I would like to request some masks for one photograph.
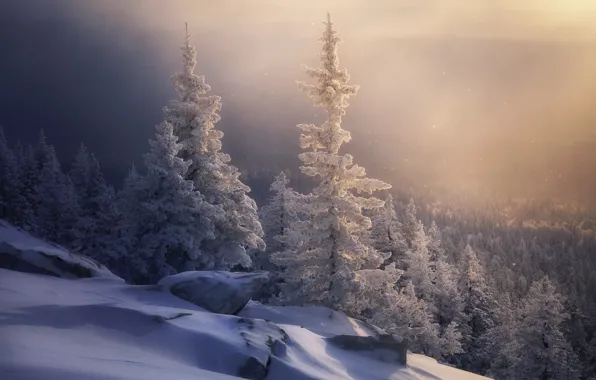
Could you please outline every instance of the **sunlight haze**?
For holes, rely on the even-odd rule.
[[[306,79],[301,64],[317,64],[318,38],[326,12],[330,11],[344,41],[340,48],[341,63],[362,88],[346,115],[346,127],[355,137],[346,147],[374,173],[393,183],[516,196],[562,196],[593,201],[596,193],[596,179],[592,168],[596,158],[596,112],[593,101],[596,90],[596,3],[588,0],[464,1],[327,0],[319,1],[179,1],[171,3],[152,0],[76,3],[92,25],[113,22],[126,25],[134,39],[154,44],[156,53],[151,64],[163,66],[163,83],[178,66],[177,50],[183,34],[184,22],[188,22],[199,51],[198,72],[205,74],[215,93],[223,97],[222,125],[230,145],[246,151],[234,157],[250,155],[252,159],[237,164],[252,169],[293,145],[297,151],[298,124],[317,120],[306,99],[295,89],[295,79]],[[279,151],[262,149],[270,141],[281,141]],[[236,143],[255,133],[249,146]]]

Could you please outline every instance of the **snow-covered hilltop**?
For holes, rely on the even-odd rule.
[[[0,267],[19,261],[22,265],[18,269],[46,274],[25,273],[17,270],[0,269],[0,371],[2,378],[24,380],[177,379],[338,379],[479,379],[483,378],[439,364],[434,359],[412,354],[407,354],[407,365],[401,365],[396,341],[384,345],[382,335],[373,327],[324,307],[283,307],[267,306],[251,301],[238,315],[216,314],[177,297],[169,292],[177,279],[166,281],[160,286],[132,286],[113,275],[104,267],[97,271],[80,271],[85,267],[97,267],[94,262],[53,245],[47,244],[3,222],[0,226]],[[50,267],[52,262],[63,262],[61,270]],[[177,278],[179,283],[193,278],[191,274]]]
[[[340,39],[329,14],[320,40],[319,67],[305,69],[309,81],[297,85],[324,115],[316,124],[300,124],[300,178],[282,171],[272,182],[270,197],[260,210],[222,144],[223,132],[217,128],[223,102],[195,69],[200,55],[192,44],[188,28],[182,48],[182,69],[171,77],[178,97],[168,102],[140,168],[132,167],[121,188],[115,190],[104,178],[98,160],[83,145],[67,172],[62,169],[55,150],[42,131],[37,145],[10,145],[0,126],[0,217],[45,241],[41,241],[7,226],[0,234],[0,268],[29,273],[5,275],[7,335],[12,338],[9,355],[11,371],[31,371],[30,363],[14,366],[20,359],[82,376],[71,366],[84,358],[103,359],[99,371],[125,357],[126,366],[156,366],[163,370],[180,370],[180,362],[189,368],[248,378],[429,378],[420,372],[428,360],[413,356],[406,362],[405,341],[408,349],[464,370],[504,380],[596,380],[596,296],[590,289],[596,289],[596,241],[592,222],[574,218],[560,231],[514,226],[505,219],[474,212],[457,216],[451,205],[415,201],[404,182],[389,193],[393,185],[371,177],[342,147],[353,138],[342,122],[350,100],[358,90],[340,64],[338,49]],[[66,351],[56,360],[36,344],[26,345],[31,332]],[[449,379],[450,368],[430,364],[429,372]],[[78,331],[74,345],[63,330]],[[380,332],[355,320],[381,327]],[[269,306],[249,304],[251,298]],[[85,365],[85,377],[95,377]]]

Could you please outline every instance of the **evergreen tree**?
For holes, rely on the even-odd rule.
[[[442,246],[442,235],[440,230],[435,221],[432,221],[427,233],[428,239],[428,243],[427,247],[429,252],[429,259],[434,270],[437,263],[442,260],[444,261],[446,259],[444,250]]]
[[[457,283],[458,274],[457,269],[442,258],[436,264],[436,268],[434,278],[435,284],[433,288],[434,309],[436,314],[436,320],[442,328],[455,323],[461,325],[465,320],[463,313],[463,300],[458,288]]]
[[[447,357],[457,354],[460,354],[464,352],[461,344],[462,336],[457,323],[454,320],[445,327],[441,329],[440,338],[439,345],[440,343],[440,352],[442,356]]]
[[[316,80],[316,84],[310,85],[300,82],[298,87],[307,94],[315,106],[323,108],[327,114],[327,120],[320,126],[309,124],[297,125],[303,131],[299,142],[303,149],[313,149],[298,155],[303,164],[301,171],[309,177],[317,177],[320,182],[311,194],[299,203],[306,219],[293,224],[287,235],[278,239],[286,246],[286,250],[274,254],[272,258],[274,263],[286,268],[280,296],[281,302],[293,304],[320,304],[344,311],[351,315],[358,315],[365,306],[357,296],[369,284],[365,277],[380,274],[380,270],[373,272],[358,272],[362,269],[374,269],[379,267],[387,256],[378,253],[364,242],[364,233],[371,228],[371,220],[362,214],[363,209],[369,210],[382,207],[384,202],[374,197],[362,197],[353,193],[371,193],[377,190],[387,189],[391,186],[379,180],[365,178],[365,169],[352,163],[352,156],[339,154],[340,146],[351,139],[350,133],[341,128],[342,117],[348,105],[347,99],[357,93],[357,86],[348,85],[349,76],[346,70],[340,70],[336,47],[340,41],[329,16],[322,36],[323,49],[320,55],[324,67],[307,69],[308,75]]]
[[[401,224],[397,219],[393,198],[390,193],[386,196],[384,207],[373,210],[371,218],[372,223],[372,227],[369,235],[370,243],[378,252],[386,252],[390,255],[385,264],[393,262],[400,268],[404,268],[406,259],[405,254],[407,247],[405,239],[401,230]]]
[[[21,193],[21,180],[19,163],[14,151],[10,148],[2,127],[0,125],[0,218],[3,218],[17,225],[21,224],[22,212],[26,206],[24,197]]]
[[[429,247],[429,239],[424,230],[422,223],[418,222],[413,237],[410,243],[410,247],[406,252],[406,258],[407,268],[405,272],[405,278],[411,281],[416,289],[419,297],[431,305],[434,299],[435,289],[435,273],[431,266]]]
[[[285,248],[284,244],[277,239],[284,237],[292,224],[298,221],[297,211],[290,206],[296,202],[295,200],[300,195],[287,186],[289,181],[284,172],[280,172],[275,178],[270,187],[272,194],[269,198],[266,205],[259,210],[260,221],[263,227],[266,246],[266,251],[255,251],[253,259],[253,268],[260,270],[267,270],[270,274],[270,280],[268,285],[263,286],[258,297],[261,301],[266,302],[279,294],[279,284],[282,280],[281,268],[271,262],[271,255],[276,252],[283,251]]]
[[[272,268],[268,257],[271,253],[284,250],[284,244],[276,238],[286,236],[286,232],[290,227],[294,223],[298,220],[297,212],[291,206],[298,195],[292,189],[287,187],[289,180],[283,171],[275,177],[270,187],[270,191],[274,194],[268,199],[266,206],[262,207],[259,213],[264,232],[266,247],[265,255],[261,255],[263,259],[258,259],[253,263],[255,268],[267,270]]]
[[[118,209],[114,190],[106,182],[101,171],[100,164],[93,154],[90,154],[85,146],[81,145],[69,172],[76,192],[80,210],[77,226],[77,240],[74,245],[75,250],[91,257],[109,266],[113,266],[123,252],[119,244],[115,243],[118,237],[119,231],[117,227],[121,216]]]
[[[417,211],[416,206],[413,199],[411,197],[406,207],[405,211],[402,229],[404,237],[409,248],[412,248],[413,244],[417,237],[417,232],[423,228],[422,223],[418,220],[417,215]]]
[[[442,246],[442,234],[437,224],[433,221],[428,231],[428,242],[427,246],[429,258],[429,263],[432,273],[433,285],[432,289],[433,293],[432,297],[434,302],[435,320],[442,328],[446,328],[454,324],[461,324],[464,320],[462,313],[463,311],[463,301],[457,286],[458,273],[457,268],[452,265],[447,261],[447,257],[445,251]]]
[[[478,373],[487,369],[490,364],[481,361],[483,348],[481,337],[489,330],[494,327],[494,315],[495,308],[486,277],[484,269],[480,263],[472,247],[468,244],[463,253],[463,260],[464,260],[460,274],[460,281],[459,286],[463,299],[463,310],[466,320],[462,326],[462,345],[464,352],[459,358],[460,364],[464,369],[473,371]]]
[[[518,380],[570,380],[579,378],[577,358],[565,338],[561,330],[562,323],[570,316],[565,312],[560,296],[548,278],[545,277],[531,285],[528,294],[522,302],[520,314],[515,331],[514,340],[506,347],[514,361],[507,378]]]
[[[23,154],[18,156],[19,176],[20,193],[24,199],[24,204],[22,209],[19,213],[19,226],[30,232],[35,232],[35,214],[39,202],[39,198],[37,193],[40,176],[40,172],[35,155],[35,150],[30,143],[22,153]]]
[[[129,276],[135,283],[147,283],[154,282],[167,275],[204,266],[212,259],[209,255],[204,255],[200,248],[203,241],[214,237],[214,228],[212,220],[219,214],[217,208],[205,202],[199,192],[194,191],[193,182],[183,179],[191,163],[177,156],[182,145],[177,143],[177,137],[173,135],[173,128],[167,121],[156,126],[157,131],[155,139],[150,141],[150,152],[144,156],[147,173],[142,176],[133,168],[126,181],[121,196],[121,200],[124,211],[125,243],[128,248]]]
[[[192,163],[184,177],[192,181],[196,190],[202,194],[207,202],[222,209],[223,215],[213,220],[216,224],[215,239],[204,240],[201,248],[204,253],[211,255],[213,259],[204,263],[209,268],[227,269],[239,265],[245,266],[250,265],[250,259],[246,250],[264,249],[265,245],[262,239],[263,233],[258,217],[256,202],[246,194],[251,190],[239,178],[240,174],[237,168],[229,164],[230,156],[221,151],[223,132],[216,129],[215,125],[220,119],[221,100],[219,96],[206,95],[211,89],[204,77],[194,74],[196,63],[196,51],[191,42],[191,37],[187,30],[185,43],[182,48],[183,56],[183,71],[174,75],[172,80],[180,99],[172,101],[164,110],[165,120],[173,126],[175,135],[179,137],[182,147],[179,153],[180,157]]]
[[[396,290],[391,287],[383,290],[383,296],[370,322],[407,341],[410,349],[414,352],[425,354],[430,356],[439,357],[443,354],[454,353],[458,351],[452,347],[446,342],[442,342],[439,338],[439,326],[431,321],[432,316],[427,307],[427,303],[419,298],[416,294],[414,285],[408,280],[403,288]],[[442,353],[442,346],[446,351]]]
[[[79,208],[73,183],[62,171],[53,146],[48,144],[42,130],[35,152],[35,162],[39,171],[34,192],[35,201],[34,212],[34,230],[37,235],[48,240],[69,247],[76,239],[76,232],[75,228],[79,213]]]

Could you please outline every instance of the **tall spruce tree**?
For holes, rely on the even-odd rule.
[[[70,176],[76,192],[80,210],[77,226],[77,240],[74,244],[74,250],[89,256],[109,266],[113,266],[123,253],[119,244],[115,244],[119,232],[117,227],[120,219],[120,213],[118,209],[114,190],[105,180],[98,161],[94,155],[88,152],[85,146],[81,145],[70,170]]]
[[[371,220],[362,214],[362,210],[383,207],[383,201],[373,197],[363,197],[356,194],[364,192],[370,194],[377,190],[387,189],[391,186],[379,180],[366,178],[364,168],[354,164],[352,156],[339,154],[340,146],[351,139],[350,133],[341,127],[342,118],[348,105],[347,99],[357,94],[357,87],[348,84],[349,76],[345,69],[340,69],[337,48],[340,41],[329,14],[322,39],[323,47],[320,57],[322,62],[322,68],[307,68],[307,74],[317,81],[313,86],[299,81],[299,89],[305,92],[316,107],[322,107],[327,112],[327,120],[320,126],[309,124],[297,125],[302,131],[300,146],[313,151],[301,153],[299,157],[303,164],[301,169],[304,174],[319,179],[319,184],[300,206],[306,218],[292,225],[288,234],[280,239],[287,249],[272,256],[273,262],[285,268],[280,300],[292,304],[320,304],[356,315],[366,308],[365,303],[358,295],[371,283],[366,278],[380,273],[363,272],[359,270],[378,268],[387,256],[378,253],[364,241],[364,233],[371,228]]]
[[[193,182],[184,178],[191,163],[177,156],[182,145],[177,143],[177,137],[173,135],[173,128],[167,121],[157,125],[155,140],[150,140],[150,151],[145,157],[146,175],[140,175],[133,169],[125,183],[121,198],[125,214],[124,223],[126,232],[124,244],[128,246],[130,269],[129,278],[138,283],[152,283],[166,275],[205,266],[205,261],[210,261],[211,257],[204,255],[200,248],[204,240],[214,238],[213,220],[218,214],[218,208],[205,202],[201,194],[193,189]]]
[[[214,219],[216,225],[215,239],[203,241],[202,251],[213,258],[209,262],[205,262],[206,268],[228,269],[237,265],[250,266],[250,260],[247,250],[264,249],[263,232],[257,214],[256,202],[246,194],[251,190],[239,179],[240,173],[235,166],[230,165],[230,156],[222,151],[222,142],[223,132],[216,129],[215,125],[220,119],[221,100],[219,96],[207,95],[211,88],[205,82],[205,78],[194,73],[197,62],[195,48],[191,43],[191,36],[187,29],[185,42],[182,48],[183,70],[171,78],[179,97],[164,108],[165,120],[171,124],[182,146],[179,152],[180,157],[191,162],[190,166],[185,176],[205,198],[207,202],[222,209],[223,215]]]
[[[293,191],[293,189],[288,187],[289,180],[284,172],[280,172],[275,178],[270,187],[272,194],[269,198],[266,205],[259,210],[259,214],[264,233],[266,246],[266,251],[262,253],[256,253],[257,257],[253,261],[253,265],[256,269],[273,270],[269,257],[272,253],[284,250],[284,243],[277,239],[285,237],[290,226],[298,220],[298,216],[296,210],[291,207],[296,202],[295,198],[299,195]]]
[[[463,312],[463,300],[457,286],[457,282],[459,275],[456,267],[448,262],[446,253],[442,246],[442,238],[441,231],[437,225],[433,220],[427,234],[428,238],[427,250],[428,248],[430,266],[433,273],[433,296],[435,316],[437,322],[442,328],[446,328],[454,323],[460,324],[464,321]]]
[[[386,196],[384,207],[373,210],[371,215],[372,227],[369,234],[370,244],[378,251],[390,254],[385,264],[394,262],[398,268],[405,268],[405,253],[407,249],[407,244],[402,231],[402,224],[398,221],[392,196],[390,193]]]
[[[59,244],[70,247],[76,239],[76,225],[79,214],[79,208],[73,183],[70,178],[62,172],[60,164],[56,155],[55,148],[46,141],[45,134],[41,130],[38,144],[35,151],[35,161],[38,171],[34,193],[35,204],[34,209],[34,231],[38,236]]]
[[[301,196],[291,188],[288,187],[289,180],[284,172],[280,172],[275,178],[270,187],[271,195],[264,206],[259,211],[260,220],[263,227],[266,246],[266,250],[253,252],[253,268],[259,270],[267,270],[270,274],[270,278],[269,283],[262,287],[257,297],[263,302],[267,302],[279,294],[279,283],[283,281],[282,278],[281,268],[273,263],[270,259],[273,253],[285,250],[285,244],[281,241],[288,233],[291,226],[299,220],[297,210],[291,206],[296,204],[296,199]]]
[[[566,340],[561,330],[563,322],[570,317],[565,311],[561,298],[554,286],[546,276],[532,284],[527,296],[523,299],[517,323],[514,330],[514,339],[510,341],[506,349],[510,354],[513,362],[507,377],[516,380],[574,380],[579,379],[578,360],[570,345]]]
[[[20,182],[19,182],[21,195],[24,199],[24,208],[19,212],[20,218],[18,225],[27,231],[31,232],[35,232],[35,214],[39,200],[37,193],[40,174],[33,146],[29,143],[26,148],[17,156],[18,160]]]
[[[19,166],[15,152],[10,148],[3,129],[0,124],[0,218],[6,219],[15,224],[20,224],[20,213],[24,206],[24,198],[21,193]]]
[[[495,326],[494,315],[495,309],[495,301],[491,293],[484,268],[481,264],[473,248],[468,243],[462,255],[464,261],[460,273],[459,289],[463,299],[463,311],[466,320],[462,327],[462,344],[464,352],[459,358],[459,363],[464,369],[476,372],[481,372],[486,370],[490,364],[482,361],[483,355],[482,356],[483,345],[482,336]]]
[[[415,224],[416,228],[413,233],[413,238],[410,243],[410,247],[406,252],[406,260],[407,268],[405,272],[404,277],[412,282],[416,290],[417,295],[432,307],[435,293],[435,272],[431,266],[429,247],[429,238],[426,234],[422,223],[419,222]]]

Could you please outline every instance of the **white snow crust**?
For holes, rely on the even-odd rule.
[[[237,316],[212,313],[161,290],[156,286],[131,286],[114,276],[70,279],[0,269],[0,378],[14,380],[153,380],[237,379],[250,357],[267,366],[267,379],[300,380],[338,380],[351,379],[374,380],[472,380],[484,378],[442,365],[427,357],[409,354],[407,366],[384,362],[356,352],[344,350],[328,344],[326,337],[342,334],[368,336],[376,333],[374,328],[323,307],[274,307],[252,302]],[[66,252],[58,247],[54,248],[19,231],[7,231],[0,228],[0,244],[4,240],[28,249],[35,243],[36,248],[62,255]]]

